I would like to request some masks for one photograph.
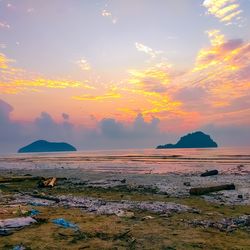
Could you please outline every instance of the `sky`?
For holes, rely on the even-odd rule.
[[[57,141],[66,141],[83,150],[143,147],[151,147],[176,141],[178,137],[186,133],[199,130],[209,133],[220,146],[250,146],[250,0],[86,0],[0,0],[0,152],[16,152],[19,147],[38,139]]]

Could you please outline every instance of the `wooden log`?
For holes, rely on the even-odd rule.
[[[218,173],[218,170],[214,169],[216,170],[213,170],[207,171],[201,174],[201,177],[205,177],[214,175],[218,175],[219,171]]]
[[[223,185],[214,186],[204,187],[199,187],[191,188],[189,192],[190,192],[191,195],[201,195],[206,194],[212,192],[214,192],[224,190],[235,190],[235,185],[233,184],[227,184]]]

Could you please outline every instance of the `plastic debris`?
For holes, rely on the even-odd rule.
[[[75,224],[70,222],[62,218],[57,218],[59,219],[54,219],[51,221],[55,224],[65,228],[71,228],[77,230],[80,228]]]
[[[18,217],[20,218],[15,218],[0,220],[0,235],[8,235],[12,233],[14,231],[21,229],[26,226],[30,226],[29,225],[37,222],[36,220],[31,217]]]
[[[21,245],[19,245],[15,246],[12,250],[25,250],[26,248],[25,247]]]
[[[35,216],[39,214],[40,212],[37,210],[33,209],[29,211],[28,210],[28,215],[32,217],[33,216]]]

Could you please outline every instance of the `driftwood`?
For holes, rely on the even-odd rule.
[[[38,187],[54,187],[56,184],[57,178],[53,177],[51,178],[49,178],[43,181],[44,180],[40,180],[38,184]]]
[[[201,187],[191,188],[190,190],[190,194],[193,195],[200,195],[207,194],[207,193],[219,191],[224,190],[235,190],[235,185],[233,184],[227,184],[223,185],[213,186],[205,187]]]
[[[39,177],[27,176],[20,176],[16,177],[0,177],[0,183],[18,182],[26,181],[29,180],[33,180],[35,181],[40,180],[40,181],[44,179],[43,177]]]
[[[218,173],[218,170],[209,170],[211,171],[207,171],[201,174],[201,177],[205,177],[214,175],[218,175],[219,171]]]

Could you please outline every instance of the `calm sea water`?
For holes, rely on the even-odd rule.
[[[228,147],[226,148],[194,149],[164,149],[160,150],[152,149],[135,149],[119,150],[85,151],[58,153],[44,153],[22,154],[15,154],[0,156],[0,169],[43,169],[54,168],[58,169],[69,168],[78,168],[82,170],[106,172],[137,173],[157,173],[180,172],[191,172],[202,171],[206,169],[211,169],[215,168],[224,171],[233,171],[240,165],[244,165],[244,170],[250,171],[250,147],[244,147],[238,148],[232,147]]]

